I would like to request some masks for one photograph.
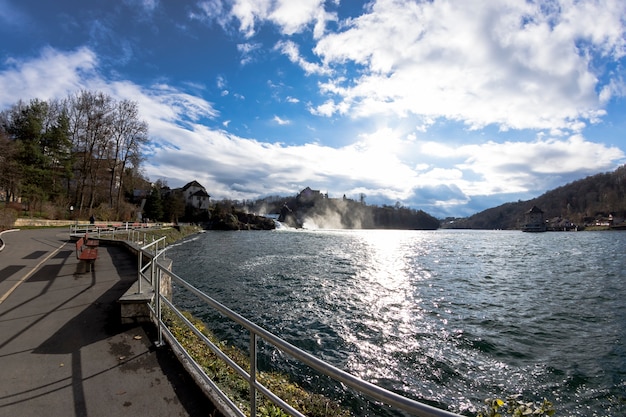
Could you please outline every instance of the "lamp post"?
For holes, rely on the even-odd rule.
[[[77,224],[77,219],[74,218],[74,213],[73,215],[74,210],[74,206],[72,204],[69,209],[70,211],[70,219],[74,219],[75,220],[75,224]]]

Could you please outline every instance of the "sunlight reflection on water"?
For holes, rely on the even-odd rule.
[[[224,304],[294,344],[362,378],[414,398],[448,406],[458,412],[480,406],[485,397],[521,393],[530,400],[546,397],[558,403],[559,415],[626,414],[622,396],[626,371],[626,318],[623,253],[619,248],[626,247],[626,234],[568,233],[525,234],[514,232],[440,231],[281,231],[251,233],[205,233],[202,238],[173,248],[169,256],[174,259],[174,271]],[[224,328],[225,336],[238,337]]]

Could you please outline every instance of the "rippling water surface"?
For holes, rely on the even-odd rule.
[[[471,414],[488,397],[521,393],[526,400],[548,399],[555,404],[558,416],[626,416],[626,232],[582,232],[529,234],[513,231],[310,231],[285,229],[268,232],[208,232],[169,250],[167,255],[174,260],[174,271],[217,300],[284,339],[357,376],[404,395],[458,412]],[[202,315],[194,303],[186,307]]]

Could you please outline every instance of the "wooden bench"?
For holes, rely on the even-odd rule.
[[[76,256],[78,260],[86,263],[87,267],[87,272],[92,270],[96,260],[98,256],[98,251],[96,247],[89,247],[86,243],[86,239],[82,236],[76,243]]]
[[[95,239],[89,239],[88,234],[89,233],[85,233],[84,240],[85,238],[85,245],[89,247],[98,247],[99,245],[99,240]]]

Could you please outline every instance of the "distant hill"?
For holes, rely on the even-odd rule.
[[[626,216],[626,164],[613,172],[594,175],[568,184],[547,192],[532,200],[507,203],[497,207],[488,209],[464,219],[447,219],[441,223],[443,228],[496,229],[520,229],[526,212],[535,206],[543,210],[545,219],[552,222],[568,221],[581,226],[586,226],[605,221],[611,216],[622,221]]]

